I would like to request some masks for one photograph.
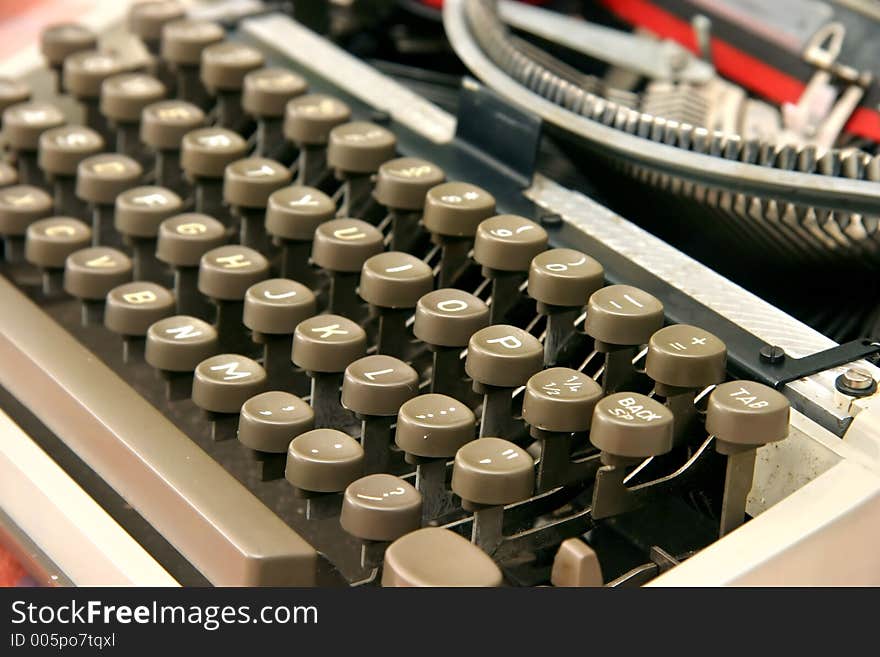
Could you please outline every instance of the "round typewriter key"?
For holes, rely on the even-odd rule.
[[[210,298],[217,308],[217,326],[222,348],[227,351],[238,353],[247,353],[253,349],[252,342],[246,335],[245,328],[242,322],[243,304],[248,288],[269,277],[269,264],[265,257],[253,250],[239,245],[230,245],[216,248],[204,254],[200,260],[198,279],[198,288],[201,293]]]
[[[84,216],[86,212],[86,205],[78,199],[75,193],[75,184],[78,165],[83,160],[104,150],[104,139],[96,132],[86,127],[69,125],[45,130],[39,137],[38,164],[48,181],[52,182],[54,187],[55,211],[68,216]]]
[[[257,126],[255,155],[282,158],[286,162],[291,154],[284,148],[283,119],[287,103],[292,99],[305,93],[308,87],[306,81],[298,75],[284,68],[262,68],[249,72],[245,77],[243,83],[242,106],[245,112],[256,118]]]
[[[64,89],[81,103],[85,112],[85,124],[106,138],[108,134],[106,122],[99,110],[99,101],[102,83],[108,78],[125,71],[126,67],[118,56],[112,53],[91,50],[74,53],[64,59],[62,81]]]
[[[537,338],[517,327],[506,325],[493,325],[476,332],[469,340],[465,369],[474,382],[474,391],[484,396],[481,436],[492,435],[508,435],[512,413],[511,406],[513,389],[526,384],[531,376],[543,368],[543,347]]]
[[[282,245],[281,266],[282,275],[296,280],[311,287],[315,286],[314,270],[310,267],[309,262],[314,234],[319,225],[332,219],[336,212],[336,207],[332,199],[318,189],[296,185],[277,190],[269,196],[265,219],[266,232]]]
[[[200,76],[201,55],[205,48],[224,39],[225,33],[223,26],[213,22],[183,19],[170,22],[162,28],[160,40],[160,56],[175,74],[176,95],[178,99],[206,108],[211,100],[201,81]]]
[[[423,524],[430,522],[454,509],[452,500],[446,488],[446,461],[455,455],[458,449],[475,438],[476,418],[467,405],[451,397],[440,394],[425,394],[413,398],[402,405],[398,413],[395,440],[398,447],[405,452],[407,461],[417,465],[417,486],[423,497]]]
[[[97,46],[97,38],[94,32],[85,26],[74,23],[59,23],[47,26],[41,33],[40,40],[40,46],[41,52],[50,68],[55,72],[54,83],[56,92],[60,92],[61,86],[61,71],[64,60],[69,56],[77,52],[94,50]]]
[[[65,122],[65,116],[56,105],[43,102],[23,102],[4,109],[2,122],[4,133],[8,146],[15,156],[20,183],[43,185],[43,178],[37,165],[37,155],[40,135],[47,130],[62,126]]]
[[[696,394],[706,387],[720,382],[725,378],[727,349],[724,343],[712,334],[697,327],[680,324],[662,328],[651,336],[645,365],[647,375],[655,381],[655,392],[666,398],[665,402],[675,416],[675,433],[676,445],[690,437],[700,438],[695,403]]]
[[[360,478],[346,487],[340,520],[343,529],[354,536],[363,540],[389,542],[420,527],[422,497],[417,490],[404,480],[388,474],[373,474]]]
[[[386,471],[390,456],[391,429],[401,405],[418,394],[418,374],[413,368],[398,359],[382,355],[374,355],[362,358],[350,364],[345,371],[342,387],[341,403],[362,421],[361,440],[365,453],[365,472],[369,473]]]
[[[330,131],[335,127],[348,121],[351,116],[351,109],[343,102],[332,97],[320,94],[309,94],[289,100],[285,109],[283,132],[288,140],[299,148],[298,173],[297,183],[311,185],[317,184],[326,164],[326,146]]]
[[[545,341],[545,365],[555,364],[561,350],[575,331],[574,323],[590,296],[600,289],[604,282],[604,269],[598,262],[581,252],[570,249],[553,249],[536,255],[530,263],[528,279],[528,293],[537,303],[537,309],[540,314],[547,316],[547,331]]]
[[[157,321],[174,314],[175,302],[170,291],[158,285],[142,281],[119,285],[108,292],[105,303],[104,324],[107,329],[123,337],[123,362],[127,362],[136,354],[142,354],[145,346],[144,339],[150,326]]]
[[[19,181],[17,169],[6,162],[0,162],[0,188],[5,188],[17,184]]]
[[[580,538],[569,538],[561,543],[554,558],[551,574],[551,582],[554,587],[603,587],[603,578],[598,558],[595,551]]]
[[[394,157],[396,148],[396,136],[390,131],[375,124],[364,122],[352,122],[340,125],[332,129],[328,137],[327,162],[339,179],[344,181],[343,199],[340,210],[341,215],[346,216],[357,212],[370,196],[372,183],[371,175],[377,171],[382,163]]]
[[[433,353],[431,391],[448,394],[460,399],[465,399],[468,393],[464,384],[465,378],[464,363],[459,356],[462,349],[467,346],[471,336],[489,324],[489,309],[482,300],[462,290],[450,288],[433,291],[420,298],[416,307],[413,331],[415,337],[429,345]]]
[[[220,440],[232,437],[237,429],[239,413],[244,403],[250,398],[263,392],[266,387],[266,376],[262,367],[254,361],[241,355],[227,353],[210,357],[198,364],[194,372],[192,390],[192,402],[204,411],[211,424],[211,435],[214,440]]]
[[[720,525],[720,536],[726,535],[744,522],[747,498],[752,487],[757,447],[782,440],[788,436],[789,428],[790,404],[782,394],[768,386],[750,381],[737,380],[718,385],[709,396],[706,419],[706,431],[716,439],[716,450],[727,459]]]
[[[269,391],[255,396],[247,400],[242,406],[238,426],[238,438],[242,445],[254,451],[261,465],[262,481],[281,478],[284,474],[286,455],[291,441],[304,432],[308,432],[313,428],[314,415],[310,406],[297,396],[285,392]]]
[[[30,85],[23,81],[4,77],[0,77],[0,114],[5,113],[5,110],[11,106],[29,101],[31,97],[31,90]],[[0,123],[1,128],[4,123]]]
[[[419,223],[421,218],[427,192],[432,188],[444,182],[445,174],[441,168],[425,160],[417,158],[404,157],[387,161],[380,166],[373,194],[376,201],[387,208],[392,219],[391,246],[393,250],[406,251],[410,250],[422,232]]]
[[[163,26],[171,22],[184,18],[186,14],[185,8],[175,0],[147,0],[149,1],[135,3],[128,12],[127,21],[129,32],[139,37],[150,52],[154,54],[158,53]]]
[[[339,391],[342,384],[343,373],[349,364],[366,355],[366,333],[359,325],[343,317],[332,315],[319,315],[301,322],[295,329],[292,354],[292,362],[312,377],[311,402],[316,414],[316,427],[339,427],[351,422],[351,415],[340,406]]]
[[[130,259],[123,253],[115,249],[104,247],[91,247],[74,252],[66,258],[63,283],[64,291],[82,301],[82,321],[84,325],[103,323],[104,301],[108,292],[117,286],[130,281],[132,274],[132,265]]]
[[[100,98],[100,111],[112,126],[116,127],[116,151],[141,161],[146,158],[140,139],[140,122],[144,108],[163,99],[167,91],[165,85],[153,76],[140,73],[125,73],[108,78],[102,83]]]
[[[637,288],[624,285],[612,285],[596,291],[588,300],[584,331],[595,340],[596,350],[606,355],[602,383],[604,392],[608,394],[634,386],[638,379],[633,362],[640,346],[647,343],[653,333],[662,327],[664,318],[663,304],[651,295]]]
[[[491,558],[464,538],[452,531],[437,527],[428,527],[408,533],[395,541],[385,550],[382,587],[499,587],[504,583],[501,571]]]
[[[533,258],[546,249],[548,238],[546,231],[534,222],[516,215],[498,215],[485,220],[479,224],[475,237],[473,257],[475,261],[482,266],[483,275],[492,281],[491,312],[491,322],[498,323],[520,298],[519,288],[526,276]]]
[[[331,279],[330,300],[330,310],[335,313],[357,319],[362,315],[360,301],[356,292],[362,268],[367,259],[383,250],[383,234],[372,225],[357,219],[337,219],[321,223],[315,231],[312,249],[312,262],[327,271]]]
[[[283,389],[297,383],[307,383],[304,379],[298,382],[294,380],[295,376],[291,366],[291,357],[294,331],[299,323],[315,315],[316,311],[316,298],[311,290],[298,282],[287,279],[269,279],[251,286],[246,292],[243,311],[243,324],[252,331],[252,340],[263,344],[263,364],[271,385],[276,388]]]
[[[166,219],[180,213],[183,203],[180,197],[169,189],[152,186],[144,186],[130,189],[117,196],[115,201],[114,224],[115,229],[132,248],[133,256],[134,276],[136,280],[154,280],[162,275],[162,269],[155,256],[157,238],[160,224]]]
[[[216,354],[219,348],[217,334],[213,326],[197,318],[183,315],[178,315],[157,321],[148,328],[145,358],[148,363],[157,369],[169,372],[191,372],[203,361]]]
[[[291,179],[290,171],[279,162],[261,157],[240,159],[226,166],[224,174],[223,191],[224,201],[230,205],[234,214],[240,219],[240,244],[265,252],[268,247],[265,225],[266,208],[271,194],[290,183]]]
[[[89,157],[81,161],[77,167],[76,194],[79,199],[88,203],[92,211],[92,220],[93,238],[96,244],[107,245],[116,245],[120,241],[113,224],[114,205],[117,196],[138,184],[143,174],[143,169],[138,162],[127,156],[113,153],[108,153]]]
[[[590,437],[592,444],[602,451],[602,459],[604,463],[614,465],[628,465],[652,456],[658,456],[669,452],[673,444],[673,416],[671,411],[658,402],[646,396],[635,393],[623,392],[605,397],[597,403],[591,424]]]
[[[61,288],[65,261],[71,253],[88,247],[91,243],[91,228],[75,218],[57,216],[34,222],[28,226],[25,242],[25,260],[41,269],[43,281],[43,290],[45,294],[53,294]]]
[[[333,429],[316,429],[298,435],[289,444],[285,474],[287,481],[297,489],[310,493],[336,493],[344,491],[351,483],[362,476],[364,455],[363,449],[357,441],[343,432]]]
[[[457,182],[449,182],[431,188],[426,195],[423,216],[424,227],[432,234],[432,239],[442,247],[439,281],[441,287],[451,286],[459,272],[468,263],[468,255],[479,223],[495,214],[495,200],[493,196],[481,188],[467,183]]]
[[[541,492],[582,479],[580,466],[574,466],[571,461],[571,437],[573,433],[586,433],[589,429],[594,408],[602,395],[601,387],[590,377],[570,368],[552,368],[534,374],[527,383],[523,401],[523,419],[529,426],[531,436],[541,443],[541,457],[539,462],[537,488]]]
[[[503,505],[525,500],[533,494],[535,481],[534,461],[527,452],[509,441],[494,437],[486,437],[470,442],[459,449],[455,457],[451,483],[452,490],[462,499],[462,507],[473,512],[472,542],[491,555],[502,541]]]
[[[243,43],[225,41],[208,46],[202,51],[200,75],[203,86],[217,98],[216,112],[219,126],[240,130],[243,126],[244,111],[241,104],[241,92],[246,74],[264,66],[265,60],[260,51]]]
[[[24,255],[25,235],[29,226],[35,222],[52,214],[53,208],[52,198],[40,188],[28,185],[14,185],[0,189],[0,234],[3,238],[4,244],[4,256],[7,261],[14,262],[20,261]]]
[[[360,277],[359,292],[362,299],[368,303],[380,319],[378,339],[378,353],[404,358],[407,346],[411,340],[406,324],[420,298],[433,289],[433,273],[430,267],[418,258],[403,252],[388,252],[374,255],[364,262]]]
[[[150,104],[143,109],[140,119],[140,140],[153,150],[155,155],[155,175],[157,184],[181,193],[185,191],[186,186],[180,163],[180,153],[182,140],[186,134],[203,126],[205,122],[205,113],[198,107],[188,102],[177,100],[168,100]]]
[[[228,211],[222,206],[223,179],[226,166],[246,156],[247,142],[238,134],[222,127],[197,129],[186,134],[181,143],[181,165],[187,176],[195,185],[196,203],[196,211],[224,220],[228,217]]]

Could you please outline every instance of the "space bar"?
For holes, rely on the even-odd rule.
[[[314,586],[317,558],[315,550],[175,426],[68,333],[0,275],[0,378],[0,382],[111,486],[213,584],[223,586],[241,585]]]

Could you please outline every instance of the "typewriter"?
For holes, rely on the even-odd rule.
[[[163,0],[135,4],[119,27],[96,33],[80,24],[51,25],[41,36],[42,67],[0,85],[5,159],[0,168],[0,386],[0,537],[44,583],[59,585],[476,586],[567,586],[865,584],[880,582],[880,561],[874,548],[880,517],[880,445],[874,341],[835,342],[536,167],[542,120],[468,77],[461,86],[456,117],[282,12],[258,11],[221,23]]]

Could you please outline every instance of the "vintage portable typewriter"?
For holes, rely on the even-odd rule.
[[[227,29],[162,0],[136,5],[126,19],[128,36],[108,29],[106,50],[83,25],[54,25],[42,34],[43,67],[0,86],[7,160],[0,167],[0,229],[4,244],[0,283],[0,533],[37,575],[55,584],[410,586],[587,586],[880,583],[880,560],[874,547],[880,515],[880,426],[874,406],[879,371],[867,360],[879,347],[866,339],[839,345],[581,194],[534,169],[542,122],[473,81],[464,80],[457,119],[280,12],[240,17]]]

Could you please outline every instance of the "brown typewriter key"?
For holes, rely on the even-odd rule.
[[[224,200],[231,208],[233,213],[240,221],[240,244],[262,252],[268,252],[268,245],[265,227],[266,208],[271,194],[290,183],[291,177],[290,171],[277,161],[259,157],[238,160],[227,165],[224,172],[223,195]]]
[[[789,428],[790,404],[781,393],[765,385],[749,381],[736,380],[718,385],[709,396],[706,419],[706,431],[715,436],[717,452],[726,456],[726,471],[720,523],[720,535],[725,536],[744,522],[747,498],[752,487],[757,448],[766,444],[783,440],[788,436]]]
[[[473,512],[472,541],[489,554],[493,553],[502,542],[503,506],[524,500],[534,493],[534,461],[527,452],[509,441],[494,437],[485,437],[470,442],[459,449],[455,457],[451,483],[452,490],[462,499],[462,505],[465,510]]]
[[[600,459],[606,465],[597,472],[593,496],[594,518],[611,516],[632,509],[624,482],[629,467],[647,458],[664,454],[672,450],[674,433],[672,412],[660,403],[644,395],[627,392],[620,392],[605,397],[596,404],[589,435],[591,443],[601,451]]]
[[[359,293],[362,299],[370,304],[371,308],[380,318],[378,341],[378,353],[403,358],[411,339],[406,323],[417,305],[420,298],[433,289],[433,274],[431,268],[421,260],[409,254],[400,252],[388,252],[375,255],[364,262],[360,278]]]
[[[332,494],[342,492],[354,481],[363,475],[364,451],[360,444],[349,435],[334,429],[316,429],[295,437],[289,446],[285,471],[285,477],[294,489],[297,495],[306,499],[306,518],[311,519],[339,513],[340,497]]]
[[[291,363],[293,335],[298,324],[316,314],[316,297],[309,288],[293,280],[276,278],[263,281],[252,286],[246,292],[243,310],[243,324],[252,331],[252,340],[263,345],[263,366],[266,371],[271,387],[281,390],[307,388],[307,380],[294,372]]]
[[[525,385],[531,376],[543,368],[543,347],[537,338],[517,327],[506,325],[492,325],[473,334],[469,341],[465,369],[473,381],[474,391],[484,396],[480,436],[502,436],[509,435],[512,412],[512,394],[515,388]]]
[[[331,281],[329,305],[328,311],[358,320],[363,314],[361,302],[356,291],[359,283],[361,270],[365,262],[372,256],[382,252],[383,248],[383,234],[372,225],[357,219],[337,219],[320,224],[315,231],[312,249],[312,261],[327,272]]]
[[[430,393],[415,397],[402,405],[398,413],[395,434],[395,443],[405,453],[407,462],[417,465],[416,484],[423,497],[423,525],[453,511],[452,498],[446,489],[446,463],[463,446],[475,438],[476,417],[466,404],[446,395]]]
[[[25,242],[25,259],[42,271],[43,293],[52,294],[61,289],[65,262],[68,256],[74,252],[88,247],[91,243],[91,228],[79,220],[69,217],[56,216],[34,222],[28,226]]]
[[[655,392],[663,397],[675,417],[675,444],[680,444],[689,437],[694,439],[697,426],[696,395],[706,387],[719,383],[725,378],[727,349],[724,343],[712,334],[697,327],[681,324],[664,327],[650,337],[645,366],[647,375],[655,381]]]
[[[62,126],[65,122],[65,117],[61,110],[53,104],[42,102],[26,102],[10,106],[3,111],[3,130],[9,148],[14,156],[18,173],[19,183],[43,186],[45,182],[37,164],[37,156],[40,136],[44,131]]]
[[[159,55],[161,37],[164,26],[173,21],[184,19],[186,11],[182,4],[174,0],[148,0],[133,4],[127,15],[127,23],[128,31],[138,37],[152,55]]]
[[[257,395],[249,399],[242,405],[238,427],[238,439],[240,443],[251,450],[261,465],[261,477],[263,481],[278,479],[284,476],[286,458],[291,441],[298,436],[313,429],[314,423],[314,414],[310,406],[297,396],[281,391],[269,391]]]
[[[145,361],[158,371],[166,383],[166,397],[176,400],[189,397],[192,386],[192,374],[199,363],[216,354],[219,349],[218,338],[215,327],[197,318],[185,315],[178,315],[156,322],[148,328],[145,347]]]
[[[225,353],[208,358],[198,364],[194,372],[192,390],[192,402],[202,410],[211,424],[211,436],[215,441],[234,437],[238,425],[239,413],[247,400],[265,391],[267,384],[265,372],[257,362],[241,355]]]
[[[427,527],[409,533],[396,540],[385,551],[382,581],[382,587],[499,587],[504,583],[501,571],[491,558],[484,552],[453,531],[437,527]]]
[[[51,215],[53,210],[53,202],[51,197],[40,188],[28,185],[14,185],[0,189],[0,233],[3,239],[5,260],[11,263],[20,261],[24,258],[25,236],[29,226],[35,222]]]
[[[132,265],[130,259],[123,253],[115,249],[100,246],[83,249],[70,254],[66,259],[63,283],[64,291],[82,301],[82,325],[100,324],[103,320],[104,301],[110,290],[131,280],[132,274]]]
[[[538,468],[537,481],[538,492],[544,492],[561,485],[576,483],[584,478],[582,468],[590,466],[575,466],[571,460],[572,434],[584,434],[589,430],[593,411],[602,394],[601,388],[593,379],[578,371],[567,368],[551,368],[534,374],[527,382],[523,402],[523,420],[529,425],[530,435],[541,443],[541,456]]]
[[[491,194],[476,186],[460,182],[450,182],[436,186],[429,190],[426,196],[423,217],[424,227],[431,233],[433,242],[441,246],[441,259],[438,286],[443,287],[451,286],[463,267],[467,265],[468,257],[478,225],[484,220],[496,214],[495,199]]]
[[[518,215],[499,215],[485,220],[478,226],[475,238],[473,255],[476,262],[481,265],[484,277],[492,281],[492,291],[490,309],[492,323],[500,322],[520,298],[519,288],[526,277],[533,258],[546,249],[548,241],[547,232],[537,224]]]
[[[4,162],[0,162],[0,189],[15,185],[19,183],[19,177],[17,169],[8,163]]]
[[[183,206],[181,198],[169,189],[153,186],[144,186],[130,189],[118,195],[115,202],[114,226],[125,242],[131,248],[135,280],[156,280],[161,278],[164,272],[155,255],[157,238],[160,225],[165,219],[179,214]]]
[[[171,267],[174,272],[174,291],[179,314],[192,315],[207,318],[210,313],[210,307],[198,291],[197,283],[199,264],[203,255],[227,242],[226,228],[218,221],[206,215],[194,213],[185,213],[167,219],[160,224],[156,244],[156,259]]]
[[[551,583],[557,587],[603,587],[603,579],[600,564],[596,552],[580,538],[569,538],[561,543],[554,558],[551,574]]]
[[[109,142],[110,137],[106,120],[99,110],[99,101],[103,82],[110,77],[125,72],[126,68],[119,56],[110,52],[102,52],[95,50],[77,52],[64,59],[62,81],[64,90],[76,99],[82,105],[85,115],[85,124],[98,133]]]
[[[256,119],[257,125],[255,155],[262,157],[272,157],[288,163],[293,154],[285,145],[283,130],[283,121],[287,103],[292,99],[305,93],[308,87],[306,81],[298,75],[284,68],[262,68],[250,72],[245,76],[243,84],[242,104],[243,110]]]
[[[340,518],[340,524],[344,530],[362,541],[361,566],[366,569],[377,569],[381,564],[387,544],[420,527],[422,498],[420,494],[412,485],[400,478],[387,474],[372,474],[352,482],[345,490]]]
[[[183,176],[180,157],[181,146],[183,138],[186,134],[203,126],[205,122],[204,112],[198,106],[179,100],[170,100],[153,103],[143,109],[140,121],[140,140],[154,152],[156,184],[172,190],[179,194],[184,194],[187,186]]]
[[[266,212],[265,227],[268,234],[281,245],[281,275],[295,280],[314,288],[316,279],[314,270],[309,264],[314,234],[319,225],[333,218],[336,212],[336,206],[330,197],[315,188],[295,185],[283,188],[272,193],[269,198]]]
[[[39,137],[38,164],[48,182],[53,185],[55,211],[66,216],[85,217],[87,209],[86,205],[74,194],[78,164],[83,160],[99,153],[104,149],[104,140],[97,132],[82,126],[64,126],[44,131]]]
[[[361,422],[361,443],[365,452],[365,472],[369,474],[387,471],[390,456],[391,428],[403,403],[418,394],[419,381],[417,371],[399,359],[381,355],[372,355],[360,359],[352,363],[346,368],[342,385],[341,402],[343,406],[354,413]]]
[[[41,33],[40,42],[41,52],[48,65],[55,73],[55,82],[56,92],[61,90],[61,73],[64,60],[69,56],[77,52],[94,50],[97,46],[97,37],[91,29],[76,23],[59,23],[47,26]]]
[[[265,61],[261,51],[242,43],[232,42],[221,42],[207,46],[202,52],[200,75],[203,85],[216,99],[216,113],[218,125],[225,128],[239,130],[244,129],[244,113],[241,102],[241,94],[246,74],[263,66]]]
[[[142,355],[144,348],[144,340],[150,326],[156,322],[172,315],[175,309],[175,303],[172,293],[164,287],[146,281],[138,281],[117,286],[108,292],[105,303],[104,320],[105,328],[123,337],[123,361],[128,362],[132,357]]]
[[[418,237],[420,229],[419,225],[427,194],[430,189],[444,182],[445,174],[441,168],[427,161],[418,158],[404,157],[387,161],[380,166],[373,194],[376,201],[387,208],[392,218],[391,238],[391,250],[409,251]]]
[[[431,392],[448,394],[456,398],[465,399],[468,392],[465,382],[464,362],[460,355],[474,333],[489,325],[489,309],[482,300],[462,290],[449,288],[430,292],[419,299],[416,309],[413,330],[415,337],[429,346],[433,353]]]
[[[187,177],[195,185],[195,208],[197,212],[207,214],[225,223],[229,220],[229,212],[223,205],[223,180],[226,166],[246,156],[247,143],[239,134],[220,127],[196,129],[182,138],[181,153],[181,165]]]
[[[111,127],[115,129],[115,150],[143,163],[147,155],[140,140],[140,122],[144,108],[163,99],[167,92],[166,87],[155,77],[140,73],[125,73],[108,78],[101,84],[100,110]]]
[[[217,309],[216,324],[222,350],[234,353],[249,353],[253,347],[242,322],[244,300],[249,287],[269,277],[269,264],[265,257],[253,250],[239,245],[229,245],[216,248],[204,254],[199,264],[198,285],[199,291],[213,302]]]
[[[598,352],[606,354],[602,384],[605,395],[632,387],[637,381],[637,376],[633,363],[640,347],[648,342],[652,334],[663,326],[663,304],[650,294],[634,287],[623,285],[612,285],[599,290],[589,297],[584,328],[585,332],[595,340],[595,347]]]
[[[114,226],[114,207],[117,196],[129,189],[138,185],[143,175],[143,169],[138,162],[127,156],[113,153],[107,153],[90,157],[81,161],[77,168],[76,195],[81,200],[88,203],[92,214],[92,224],[94,245],[116,246],[121,243]]]
[[[343,102],[332,97],[320,94],[308,94],[290,100],[286,105],[283,129],[285,137],[299,148],[298,171],[297,183],[304,185],[315,185],[319,183],[326,165],[326,148],[330,132],[333,128],[348,121],[351,116],[351,109]]]
[[[30,85],[23,81],[4,77],[0,77],[0,116],[4,113],[6,109],[14,105],[23,103],[30,100],[32,91]],[[0,121],[0,129],[4,124]]]
[[[381,164],[395,157],[396,143],[396,136],[387,129],[369,122],[352,122],[336,126],[329,134],[327,150],[327,163],[344,185],[343,199],[340,211],[340,216],[348,216],[363,209],[365,201],[370,197],[372,183],[371,176],[377,172]]]
[[[182,19],[170,22],[162,27],[160,42],[160,56],[171,68],[175,75],[176,96],[180,100],[205,108],[210,100],[200,78],[201,55],[205,48],[223,40],[225,32],[222,26],[214,22]]]
[[[563,347],[575,331],[575,322],[590,296],[604,285],[604,269],[598,262],[581,252],[570,249],[552,249],[539,254],[531,260],[528,279],[528,295],[537,302],[537,311],[548,318],[545,342],[545,365],[554,365]]]
[[[292,356],[292,360],[295,365],[308,373],[312,380],[311,393],[311,403],[316,415],[316,427],[345,427],[352,423],[352,416],[340,405],[340,391],[344,372],[349,364],[366,355],[366,333],[359,325],[343,317],[332,315],[318,315],[302,322],[295,328]]]

